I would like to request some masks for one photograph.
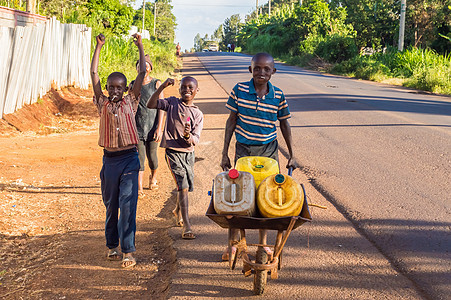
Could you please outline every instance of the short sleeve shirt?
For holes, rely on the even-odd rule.
[[[182,152],[190,152],[194,151],[194,146],[198,144],[203,126],[203,114],[198,107],[194,105],[188,106],[180,99],[175,97],[170,97],[163,99],[158,99],[157,108],[167,112],[166,120],[166,124],[160,146],[164,148],[168,148]],[[186,140],[183,136],[186,122],[190,122],[191,130],[190,135],[190,139]]]
[[[258,97],[254,86],[253,79],[248,82],[242,82],[235,85],[225,106],[232,111],[236,112],[238,117],[235,132],[237,142],[249,145],[261,145],[269,143],[277,138],[276,121],[290,118],[291,116],[285,97],[281,89],[274,86],[268,81],[268,93],[262,98]]]
[[[97,108],[100,116],[99,135],[98,145],[102,147],[113,148],[120,148],[138,144],[138,135],[135,120],[135,114],[137,110],[139,100],[136,99],[133,93],[132,93],[125,96],[122,100],[115,102],[110,101],[108,97],[102,94],[98,100],[94,97],[93,101]]]

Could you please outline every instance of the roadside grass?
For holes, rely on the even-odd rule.
[[[372,55],[361,55],[355,56],[348,60],[333,64],[328,62],[324,59],[317,55],[307,54],[292,56],[287,54],[279,56],[274,56],[277,60],[290,65],[294,65],[322,72],[326,72],[338,75],[403,86],[439,94],[451,95],[451,53],[446,55],[440,55],[430,49],[409,48],[403,52],[399,52],[395,49],[389,49],[384,53],[376,53]]]
[[[390,82],[393,84],[399,83],[404,86],[440,94],[444,94],[451,95],[451,54],[441,55],[430,49],[409,48],[403,52],[398,52],[390,49],[385,53],[377,53],[370,56],[356,56],[351,59],[334,65],[329,71],[334,74],[342,75],[381,82]]]
[[[101,81],[102,87],[106,86],[106,81],[109,74],[113,72],[122,72],[127,78],[127,82],[129,83],[136,78],[137,74],[136,67],[136,62],[139,58],[139,54],[136,46],[133,42],[132,38],[128,39],[113,36],[111,37],[106,37],[106,41],[100,53],[99,68],[99,74]],[[151,74],[152,77],[158,78],[164,81],[167,77],[171,77],[175,69],[180,67],[175,54],[174,47],[171,43],[164,43],[154,40],[143,39],[144,52],[150,56],[154,68]],[[92,49],[92,54],[95,47],[95,36],[93,36]]]

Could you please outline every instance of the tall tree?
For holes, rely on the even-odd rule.
[[[338,0],[330,0],[330,8],[343,7],[347,10],[347,22],[353,26],[357,33],[356,40],[359,47],[369,46],[374,47],[393,45],[397,42],[399,21],[400,4],[400,0],[346,0],[342,1]]]
[[[153,35],[154,21],[154,6],[151,2],[147,2],[145,3],[144,22],[144,29],[149,31],[151,35],[152,33]],[[143,16],[142,5],[140,8],[135,11],[134,19],[133,24],[139,28],[142,28],[143,23],[142,20]]]
[[[223,32],[223,24],[222,24],[218,26],[218,27],[214,32],[211,38],[212,40],[217,42],[220,43],[222,42]]]
[[[173,7],[171,4],[171,0],[155,0],[156,10],[156,37],[160,40],[171,42],[174,42],[175,35],[176,19],[172,12]]]
[[[451,11],[449,7],[451,4],[450,0],[445,1],[443,0],[407,0],[406,25],[406,39],[415,47],[419,46],[426,47],[430,46],[439,37],[438,33],[449,33],[451,26],[451,19],[450,17]]]
[[[221,45],[220,44],[221,49],[227,49],[227,44],[237,43],[237,33],[239,32],[241,19],[239,14],[235,14],[228,18],[224,21],[223,28],[223,34],[222,38]]]

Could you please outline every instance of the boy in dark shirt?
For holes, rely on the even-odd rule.
[[[203,125],[203,115],[199,108],[193,104],[194,99],[198,91],[198,84],[196,79],[188,76],[181,79],[179,91],[181,98],[171,97],[164,99],[159,99],[159,94],[167,87],[174,84],[174,79],[169,78],[160,86],[147,103],[147,108],[157,108],[167,112],[166,123],[162,140],[160,146],[166,149],[166,160],[176,182],[178,191],[176,208],[174,211],[178,221],[181,215],[183,222],[182,239],[194,239],[195,237],[191,229],[188,212],[188,192],[193,191],[194,165],[194,146],[198,144]]]

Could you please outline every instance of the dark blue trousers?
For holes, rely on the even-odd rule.
[[[138,174],[140,165],[137,151],[124,150],[119,153],[104,151],[103,164],[100,175],[102,196],[106,210],[105,233],[106,239],[106,246],[110,249],[118,247],[120,240],[121,250],[124,254],[136,251],[135,246],[136,220],[136,214],[138,194]]]

